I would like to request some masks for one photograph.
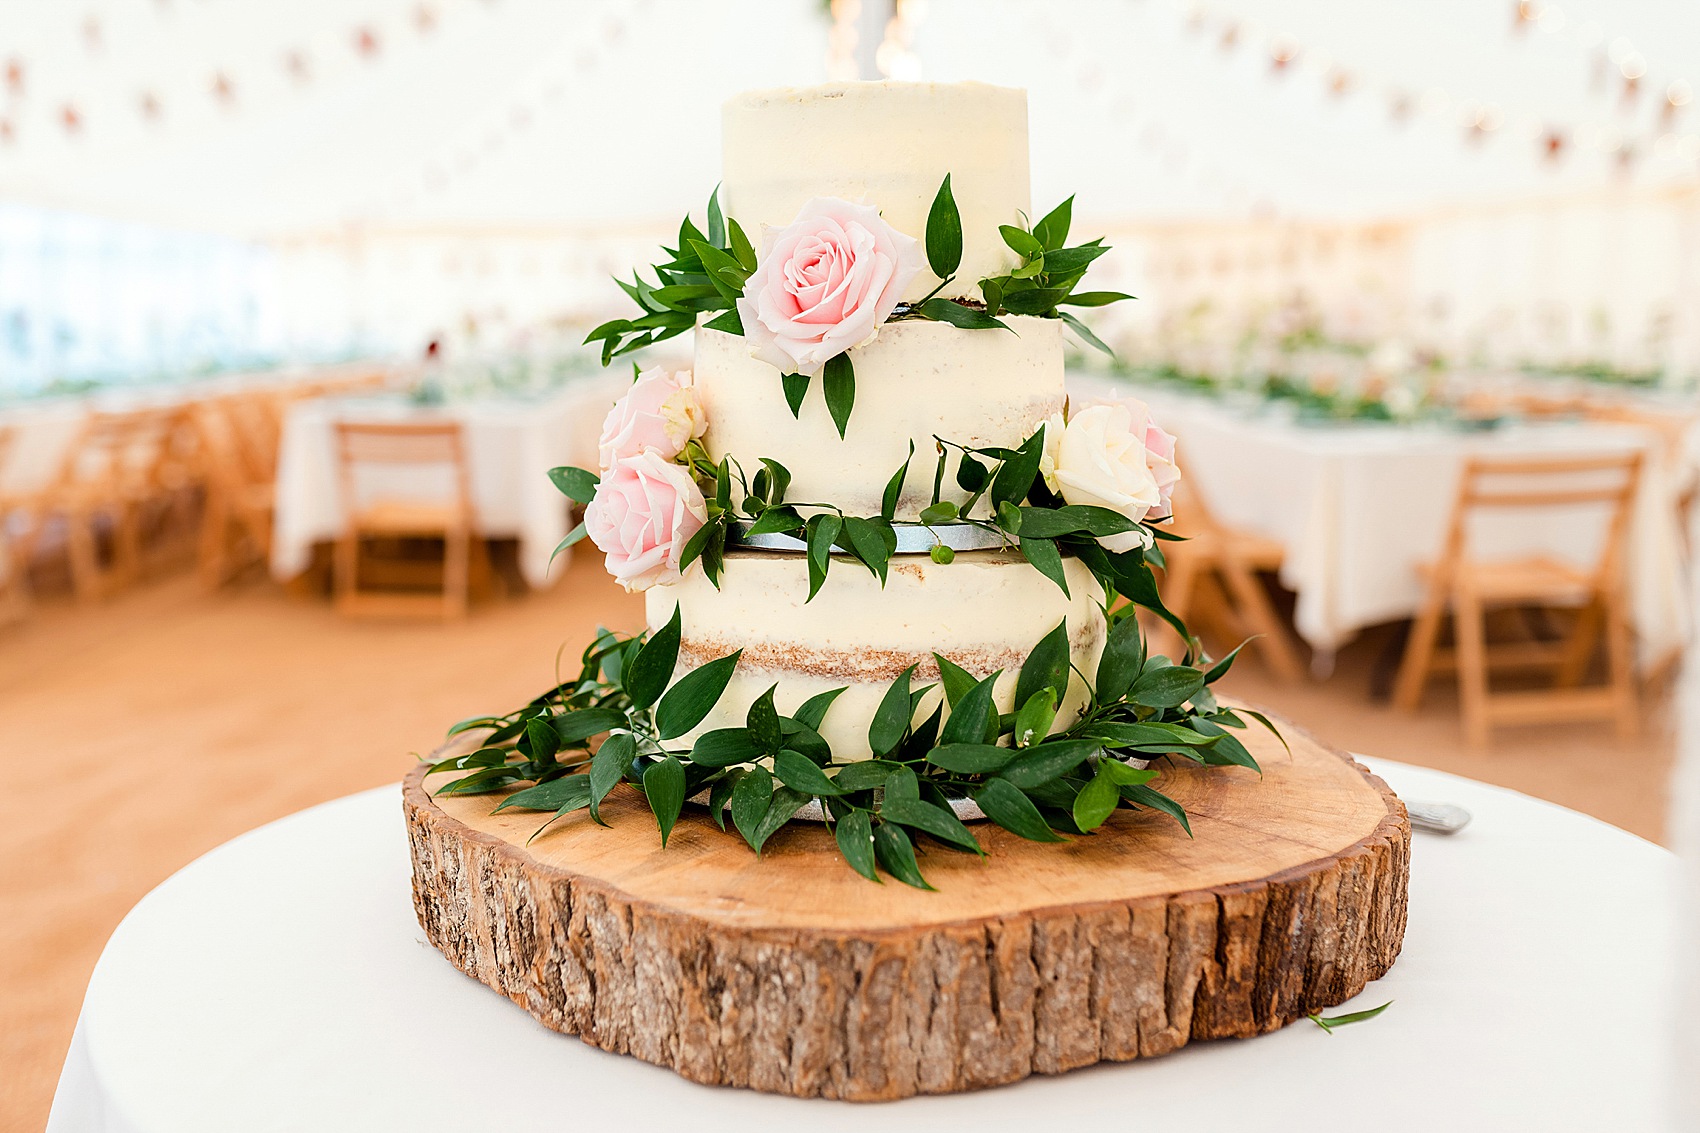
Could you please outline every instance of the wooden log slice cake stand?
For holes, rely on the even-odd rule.
[[[1156,784],[1187,808],[1195,837],[1160,813],[1119,811],[1101,831],[1060,844],[1032,844],[985,822],[972,826],[989,855],[985,859],[932,847],[922,865],[937,893],[864,880],[846,867],[822,825],[793,822],[773,837],[759,860],[735,834],[718,831],[700,809],[687,808],[665,849],[644,805],[619,788],[603,806],[611,829],[575,813],[526,846],[545,814],[491,813],[496,797],[431,797],[417,768],[404,784],[417,915],[430,940],[462,970],[512,999],[548,1027],[704,1082],[802,1096],[871,1100],[976,1089],[1095,1063],[1161,1055],[1196,1039],[1257,1036],[1350,998],[1394,963],[1405,931],[1410,832],[1404,806],[1379,778],[1286,724],[1291,752],[1257,729],[1243,734],[1264,769],[1171,767]]]

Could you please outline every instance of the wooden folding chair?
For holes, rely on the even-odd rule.
[[[489,571],[486,544],[478,537],[461,426],[452,422],[360,423],[338,422],[335,427],[341,491],[346,513],[345,525],[334,552],[335,597],[339,611],[348,615],[411,616],[434,612],[446,620],[466,616],[474,571],[487,578]],[[440,538],[445,546],[438,594],[362,588],[360,580],[364,540],[405,538]],[[360,469],[386,466],[418,471],[433,467],[449,470],[452,486],[451,497],[441,501],[380,498],[364,502],[357,489]]]
[[[30,594],[27,575],[28,561],[17,552],[10,528],[14,514],[31,509],[30,501],[9,496],[0,484],[0,625],[22,620],[30,610]],[[0,425],[0,474],[8,467],[20,430],[16,425]],[[25,515],[25,523],[33,525],[34,515]]]
[[[184,441],[185,410],[179,407],[92,413],[68,450],[56,478],[43,494],[35,522],[22,541],[19,554],[29,561],[49,518],[60,518],[65,525],[66,547],[74,589],[80,601],[95,601],[134,581],[141,574],[144,525],[151,514],[167,514],[185,499],[190,488],[189,457]],[[99,539],[103,531],[111,534],[110,564],[102,561]]]
[[[1161,543],[1166,562],[1162,591],[1163,602],[1183,620],[1196,612],[1198,621],[1211,623],[1217,632],[1231,639],[1229,647],[1255,635],[1252,646],[1280,679],[1293,682],[1302,678],[1303,668],[1297,648],[1258,577],[1258,571],[1278,571],[1285,549],[1275,540],[1226,525],[1214,516],[1194,484],[1182,479],[1174,500],[1174,534],[1185,536],[1185,541]]]
[[[1394,706],[1414,712],[1432,671],[1456,668],[1466,737],[1474,748],[1487,746],[1491,725],[1611,718],[1621,736],[1634,737],[1639,727],[1623,569],[1625,542],[1642,466],[1641,452],[1615,456],[1518,460],[1474,459],[1467,462],[1439,561],[1420,567],[1429,582],[1424,603],[1415,619],[1395,685]],[[1470,553],[1469,534],[1472,516],[1503,519],[1507,512],[1586,506],[1605,507],[1602,550],[1593,567],[1585,570],[1544,555],[1495,560],[1479,559]],[[1571,607],[1577,611],[1568,639],[1489,646],[1484,616],[1492,608],[1522,606]],[[1555,687],[1495,693],[1488,686],[1491,668],[1552,670]],[[1602,686],[1580,687],[1603,633],[1606,647],[1607,682]],[[1441,621],[1449,611],[1453,616],[1455,647],[1443,650],[1438,644]]]
[[[250,451],[250,439],[239,427],[247,396],[204,401],[190,412],[199,443],[206,492],[197,553],[197,566],[203,585],[214,590],[252,562],[264,562],[270,555],[275,485],[275,448],[269,454]]]

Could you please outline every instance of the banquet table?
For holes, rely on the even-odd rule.
[[[1074,399],[1135,395],[1149,403],[1155,418],[1178,438],[1180,463],[1220,522],[1278,540],[1285,552],[1280,581],[1296,593],[1294,628],[1317,652],[1320,668],[1364,627],[1414,615],[1424,598],[1418,565],[1438,558],[1465,461],[1471,457],[1550,457],[1642,451],[1647,458],[1628,533],[1626,579],[1640,656],[1646,664],[1667,657],[1686,640],[1690,614],[1683,591],[1673,479],[1656,436],[1636,426],[1568,421],[1507,425],[1487,431],[1466,431],[1435,425],[1304,423],[1258,405],[1254,410],[1159,387],[1116,383],[1095,375],[1070,375]],[[1500,514],[1469,529],[1472,552],[1486,559],[1544,554],[1590,569],[1601,553],[1601,512],[1578,508]]]
[[[1218,1130],[1361,1127],[1383,1130],[1662,1130],[1668,1127],[1667,1054],[1674,1031],[1673,856],[1659,847],[1575,812],[1443,773],[1382,761],[1365,761],[1405,797],[1459,803],[1475,815],[1459,835],[1415,835],[1404,953],[1389,974],[1332,1014],[1395,1001],[1380,1018],[1327,1033],[1305,1021],[1259,1039],[1201,1042],[1161,1058],[1095,1067],[976,1093],[914,1098],[872,1107],[695,1085],[651,1064],[599,1051],[543,1028],[517,1006],[457,971],[426,942],[413,916],[399,788],[388,787],[328,803],[249,833],[199,859],[149,894],[117,928],[95,969],[53,1104],[48,1133],[189,1133],[234,1130],[557,1130],[562,1128],[887,1130],[1096,1128]]]
[[[625,378],[613,372],[578,379],[544,396],[492,396],[434,406],[416,405],[402,395],[333,398],[297,403],[286,416],[279,450],[271,569],[275,579],[288,580],[308,569],[314,543],[333,541],[343,529],[345,512],[333,443],[335,421],[376,422],[442,420],[459,422],[464,429],[466,458],[477,529],[486,537],[518,539],[520,571],[530,586],[541,589],[557,578],[571,555],[565,551],[551,564],[551,554],[569,529],[569,503],[546,477],[549,468],[562,465],[595,466],[599,427]],[[440,498],[453,489],[447,470],[437,477],[406,467],[363,471],[355,490],[385,496]]]

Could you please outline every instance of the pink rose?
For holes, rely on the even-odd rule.
[[[584,520],[589,538],[605,553],[607,569],[624,588],[632,592],[681,578],[679,564],[685,545],[707,520],[706,504],[689,471],[651,450],[618,459],[604,474],[591,501],[586,507]]]
[[[670,462],[680,454],[690,440],[702,436],[706,428],[706,418],[688,370],[673,374],[657,369],[641,372],[630,390],[615,403],[604,422],[599,444],[600,467],[604,472],[620,459],[651,449]]]
[[[757,268],[748,278],[737,308],[752,355],[788,373],[818,376],[829,359],[872,340],[922,266],[920,242],[888,226],[874,207],[834,198],[816,198],[804,206],[793,223],[781,230],[766,229]]]
[[[1151,520],[1166,518],[1172,514],[1172,497],[1175,487],[1181,479],[1181,473],[1175,460],[1177,438],[1155,423],[1142,403],[1136,403],[1146,414],[1145,443],[1147,464],[1158,487],[1159,500],[1146,517]]]

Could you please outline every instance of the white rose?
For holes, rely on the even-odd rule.
[[[1055,472],[1059,493],[1068,504],[1098,506],[1114,511],[1137,523],[1162,502],[1161,490],[1149,464],[1145,436],[1147,422],[1143,404],[1119,402],[1085,408],[1066,423],[1057,451]],[[1144,537],[1137,530],[1099,539],[1107,551],[1122,552],[1143,545]]]

